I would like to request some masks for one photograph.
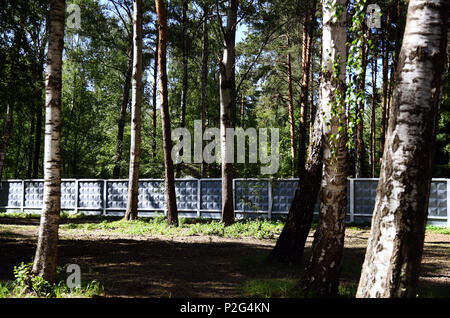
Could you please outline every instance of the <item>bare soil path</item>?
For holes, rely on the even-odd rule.
[[[300,267],[270,264],[264,260],[274,245],[276,240],[260,240],[248,238],[235,239],[209,236],[172,237],[164,236],[134,236],[112,233],[60,230],[59,264],[75,263],[80,265],[83,278],[98,281],[105,287],[105,297],[219,297],[230,298],[243,296],[239,286],[246,281],[254,279],[297,277],[300,272]],[[37,239],[38,223],[33,219],[20,220],[2,219],[0,223],[0,281],[13,279],[12,268],[22,262],[30,262],[34,254]],[[420,284],[421,288],[437,290],[440,295],[450,297],[450,235],[431,233],[427,233]],[[341,280],[345,283],[357,284],[369,233],[369,229],[347,230],[345,245],[345,264]],[[312,232],[307,243],[307,253],[309,253],[312,237]]]

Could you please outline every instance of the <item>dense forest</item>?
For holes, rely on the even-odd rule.
[[[274,178],[298,177],[298,164],[305,155],[319,97],[322,30],[320,1],[241,1],[238,11],[235,76],[232,109],[233,127],[277,127],[280,131],[280,168]],[[66,28],[63,67],[61,165],[63,178],[127,178],[130,141],[131,93],[132,1],[92,1],[71,1],[80,7],[80,27]],[[47,32],[48,1],[33,1],[6,2],[1,9],[1,27],[0,51],[2,63],[0,92],[1,100],[2,153],[4,157],[0,163],[3,178],[43,178],[44,73]],[[221,55],[222,35],[219,20],[224,18],[223,3],[217,8],[215,1],[169,1],[168,6],[168,100],[172,128],[187,127],[193,132],[195,120],[203,119],[205,127],[219,127],[219,65],[216,57]],[[400,0],[378,2],[382,12],[380,28],[365,29],[360,44],[362,51],[360,70],[365,78],[360,84],[365,95],[358,108],[352,108],[353,141],[349,144],[350,176],[378,177],[383,143],[388,120],[396,67],[406,18],[406,4]],[[153,1],[144,1],[142,134],[140,176],[144,178],[164,178],[162,137],[156,66],[157,18]],[[448,74],[444,86],[440,113],[434,177],[448,177],[450,168],[449,113],[450,111]],[[220,167],[216,164],[199,164],[191,163],[176,168],[177,177],[220,177]],[[235,164],[234,177],[257,177],[260,171],[257,164]],[[351,43],[358,39],[356,31],[348,33],[347,43]],[[351,1],[347,9],[350,17],[356,11]],[[350,72],[346,81],[352,80]]]
[[[58,280],[57,270],[61,211],[61,178],[128,179],[127,205],[123,222],[137,222],[138,216],[139,178],[165,179],[165,210],[168,227],[182,229],[177,203],[181,194],[175,192],[175,180],[181,178],[221,178],[221,224],[225,228],[235,225],[234,178],[299,178],[287,218],[268,259],[277,262],[301,263],[312,224],[315,201],[319,197],[319,212],[308,260],[298,285],[305,297],[332,297],[337,296],[344,259],[348,178],[379,178],[370,232],[355,297],[416,297],[425,238],[431,182],[432,177],[448,178],[450,174],[450,92],[448,70],[449,0],[389,0],[373,3],[363,0],[272,0],[268,1],[248,0],[75,0],[69,3],[64,0],[20,0],[1,4],[0,9],[0,105],[2,137],[0,147],[0,178],[5,179],[44,179],[43,201],[32,275],[52,284]],[[214,137],[219,150],[208,142]],[[258,139],[259,149],[251,148]],[[250,151],[241,151],[244,144]]]

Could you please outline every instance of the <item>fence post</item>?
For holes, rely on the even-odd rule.
[[[21,205],[20,210],[23,214],[24,211],[25,201],[25,182],[26,181],[22,180],[22,190]]]
[[[450,179],[447,179],[447,193],[446,191],[447,197],[447,228],[450,228]]]
[[[197,179],[197,217],[200,218],[201,216],[201,183],[201,179]]]
[[[233,196],[233,205],[234,219],[236,216],[236,211],[235,213],[236,205],[236,194],[235,196],[236,188],[236,179],[233,178],[232,182]],[[244,206],[242,215],[244,216],[245,214],[245,205],[244,203],[243,208]],[[223,193],[222,194],[222,201],[223,199]],[[223,210],[222,208],[222,212],[223,214]],[[223,187],[222,190],[223,191]],[[222,202],[223,204],[223,201]]]
[[[348,181],[350,181],[349,198],[350,202],[349,207],[350,224],[354,222],[354,179],[352,178]]]
[[[75,214],[78,214],[79,200],[79,180],[77,179],[75,179]]]
[[[106,216],[107,200],[107,180],[103,180],[103,216]]]
[[[272,189],[272,185],[270,180],[268,180],[268,219],[271,220],[272,218],[272,204],[273,200]]]

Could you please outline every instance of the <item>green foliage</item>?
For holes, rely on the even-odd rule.
[[[213,236],[239,238],[250,237],[260,239],[273,239],[280,233],[284,225],[283,221],[255,220],[244,220],[238,221],[230,226],[225,226],[223,222],[199,219],[186,219],[180,218],[179,227],[172,227],[168,225],[165,217],[160,216],[153,218],[140,218],[134,221],[117,220],[117,221],[105,220],[99,223],[67,223],[60,226],[61,230],[71,230],[75,231],[79,230],[88,231],[108,231],[108,233],[116,233],[140,236],[145,235],[187,236]]]
[[[32,273],[32,269],[33,263],[25,263],[23,262],[19,265],[14,267],[14,281],[11,281],[0,283],[0,298],[20,297],[43,298],[65,298],[78,297],[89,298],[103,293],[104,291],[103,287],[95,280],[87,282],[82,281],[81,286],[71,289],[67,287],[65,280],[65,267],[57,267],[58,282],[52,285],[41,276]]]

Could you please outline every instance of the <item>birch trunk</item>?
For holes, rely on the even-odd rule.
[[[446,54],[449,5],[448,0],[409,0],[407,20],[397,71],[397,79],[393,94],[391,112],[377,193],[371,232],[358,288],[357,297],[415,297],[423,248],[434,152],[436,130],[440,98],[447,59]]]
[[[53,284],[56,280],[56,271],[58,248],[58,232],[60,211],[61,185],[61,161],[60,152],[61,130],[61,101],[62,79],[62,54],[64,43],[65,0],[52,0],[50,3],[50,16],[49,39],[47,57],[46,82],[46,108],[45,131],[44,174],[44,183],[43,206],[40,222],[37,247],[33,267],[33,273],[41,276],[46,280]]]
[[[234,223],[233,183],[233,175],[232,154],[235,152],[227,144],[226,140],[227,136],[227,128],[232,128],[232,113],[235,103],[233,91],[234,87],[235,47],[236,28],[237,20],[238,0],[229,0],[229,4],[227,10],[227,25],[224,31],[223,56],[219,66],[220,72],[219,76],[220,88],[220,120],[221,142],[222,176],[222,221],[227,225]]]
[[[346,122],[345,104],[343,96],[345,91],[346,39],[346,0],[333,1],[332,5],[342,9],[342,13],[337,17],[332,17],[336,10],[330,7],[328,1],[323,0],[323,52],[322,61],[324,70],[321,81],[321,113],[324,133],[323,154],[323,172],[320,208],[318,226],[315,233],[312,248],[312,253],[310,261],[302,281],[302,287],[307,295],[328,296],[333,296],[337,294],[341,267],[345,228],[345,220],[347,200],[347,163],[346,132],[340,132],[339,128],[344,126]],[[333,71],[333,64],[337,64],[339,69]],[[336,107],[337,115],[333,114],[332,107]],[[341,98],[337,98],[337,93],[341,94]],[[332,135],[336,136],[336,139],[331,139]]]
[[[165,166],[165,192],[166,206],[168,218],[168,224],[178,226],[178,213],[176,203],[175,183],[173,161],[171,156],[172,146],[170,115],[168,101],[168,81],[166,65],[167,61],[167,14],[165,0],[155,0],[157,15],[158,15],[159,43],[159,53],[158,57],[159,73],[160,98],[161,106],[162,127],[163,137],[164,160]]]
[[[133,60],[132,83],[132,101],[131,124],[130,164],[129,169],[128,195],[127,200],[127,206],[125,216],[125,220],[132,220],[137,218],[138,212],[138,192],[139,176],[140,156],[141,134],[141,117],[142,95],[142,48],[143,44],[142,31],[142,0],[133,0]]]

